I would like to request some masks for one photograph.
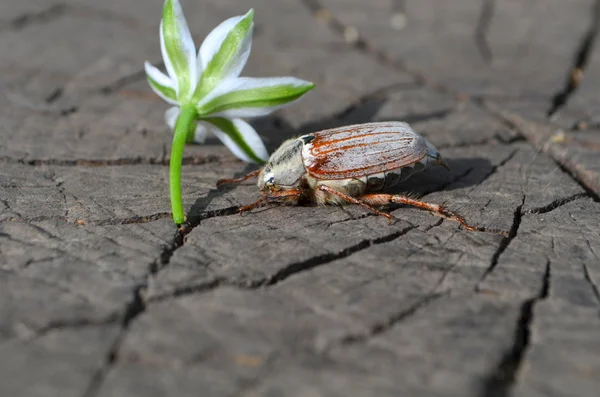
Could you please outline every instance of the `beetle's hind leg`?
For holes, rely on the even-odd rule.
[[[359,197],[360,201],[373,205],[384,205],[392,203],[405,204],[428,210],[438,214],[443,217],[457,221],[466,229],[470,231],[479,231],[481,229],[468,223],[459,215],[445,208],[445,206],[436,204],[429,203],[400,195],[384,194],[368,194],[363,196]]]
[[[328,186],[324,185],[319,185],[318,190],[329,193],[338,197],[350,203],[355,204],[367,209],[373,213],[380,216],[387,218],[390,222],[394,223],[394,218],[391,214],[380,211],[375,208],[366,201],[361,198],[356,198],[340,192]],[[385,203],[386,205],[389,201]]]
[[[256,170],[251,172],[243,177],[230,179],[221,179],[217,181],[216,186],[219,187],[224,184],[228,184],[239,183],[245,181],[254,177],[258,176],[261,170],[262,169],[258,169]]]

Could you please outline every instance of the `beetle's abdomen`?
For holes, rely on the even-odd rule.
[[[367,191],[372,192],[376,192],[390,188],[398,183],[407,179],[415,173],[423,170],[425,167],[420,161],[412,165],[389,171],[382,173],[375,174],[367,176]]]

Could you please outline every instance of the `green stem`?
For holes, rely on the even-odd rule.
[[[195,128],[190,128],[187,134],[186,141],[186,143],[191,144],[195,142]]]
[[[170,178],[169,176],[171,204],[174,222],[178,225],[182,224],[185,220],[181,195],[181,172],[184,148],[188,134],[196,128],[197,111],[194,106],[186,105],[181,108],[181,112],[176,122],[170,161]]]

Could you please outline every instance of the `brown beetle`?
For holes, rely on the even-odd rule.
[[[394,203],[407,204],[431,211],[457,221],[469,230],[479,230],[474,226],[470,225],[460,216],[448,210],[442,205],[428,203],[402,195],[378,193],[433,164],[449,168],[433,145],[404,122],[377,122],[341,127],[312,133],[285,141],[272,155],[264,167],[240,178],[218,180],[217,185],[240,182],[258,175],[258,183],[262,196],[257,202],[240,208],[240,212],[251,210],[266,202],[277,202],[297,206],[302,200],[319,204],[343,204],[352,203],[363,207],[378,215],[394,220],[392,215],[378,210],[372,206]]]

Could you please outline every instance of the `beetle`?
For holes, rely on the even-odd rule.
[[[319,204],[354,204],[362,206],[377,215],[385,217],[390,221],[394,219],[392,215],[378,210],[374,206],[397,203],[410,205],[431,211],[444,217],[456,220],[468,230],[478,230],[478,228],[469,224],[460,216],[441,205],[428,203],[402,195],[381,193],[385,189],[432,165],[440,165],[451,170],[436,148],[404,122],[373,122],[323,130],[287,140],[271,155],[265,166],[240,178],[218,180],[217,186],[227,183],[238,183],[258,176],[258,184],[262,197],[254,203],[240,208],[241,213],[258,207],[267,201],[293,205],[308,202]]]

